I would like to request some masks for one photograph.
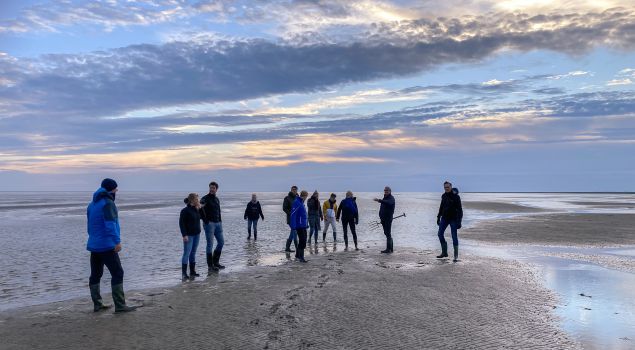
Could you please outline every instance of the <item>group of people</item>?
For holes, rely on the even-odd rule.
[[[90,258],[91,274],[89,280],[89,287],[95,313],[110,307],[104,304],[100,294],[100,282],[105,265],[110,272],[111,276],[112,297],[115,305],[115,312],[125,312],[134,311],[137,307],[126,305],[123,287],[123,277],[124,273],[118,253],[122,250],[117,206],[114,204],[118,188],[115,180],[107,178],[103,180],[99,189],[93,194],[93,198],[87,209],[88,231],[87,250],[91,252]],[[326,224],[322,233],[323,242],[331,225],[334,242],[337,238],[337,231],[335,223],[341,220],[344,235],[345,249],[348,249],[348,228],[352,234],[355,250],[358,250],[356,227],[359,223],[359,212],[355,198],[351,191],[347,191],[345,199],[337,204],[334,192],[321,206],[318,192],[314,191],[307,203],[308,192],[303,189],[298,196],[298,186],[292,186],[290,191],[283,201],[283,206],[290,232],[286,242],[285,251],[290,253],[292,242],[295,247],[295,258],[299,261],[305,263],[304,252],[308,240],[313,239],[317,245],[322,220]],[[220,262],[224,242],[220,201],[216,195],[220,185],[213,181],[209,185],[209,192],[201,198],[195,193],[190,193],[184,200],[186,206],[180,211],[179,226],[183,243],[183,254],[181,260],[183,280],[198,277],[196,270],[196,252],[200,239],[202,220],[206,241],[206,251],[208,274],[225,268]],[[463,212],[458,190],[446,181],[437,218],[438,236],[441,246],[441,254],[436,257],[440,259],[448,257],[448,249],[444,234],[445,230],[450,226],[454,250],[454,262],[458,261],[458,231],[461,227]],[[392,195],[391,187],[386,186],[383,197],[373,199],[380,204],[379,218],[386,240],[386,247],[381,253],[393,253],[392,225],[395,208],[395,199]],[[255,193],[245,209],[244,218],[248,224],[248,240],[251,236],[253,228],[254,240],[257,240],[257,224],[259,219],[264,220],[263,211]]]

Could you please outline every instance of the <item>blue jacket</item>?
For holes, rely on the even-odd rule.
[[[87,212],[87,227],[88,235],[87,250],[94,252],[104,252],[114,250],[115,246],[120,243],[120,227],[118,219],[118,212],[112,195],[103,188],[100,188],[94,193],[92,202],[88,205]]]
[[[308,227],[307,212],[301,198],[298,196],[293,203],[290,218],[290,225],[291,229],[305,229]]]

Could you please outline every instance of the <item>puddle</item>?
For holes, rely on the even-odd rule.
[[[562,321],[562,327],[586,348],[615,349],[635,349],[635,274],[606,268],[593,263],[545,255],[574,252],[581,254],[619,255],[635,258],[635,250],[631,248],[622,249],[525,246],[495,246],[474,245],[466,243],[466,249],[471,253],[508,259],[513,259],[531,264],[536,267],[546,286],[558,294],[559,302],[555,311]]]

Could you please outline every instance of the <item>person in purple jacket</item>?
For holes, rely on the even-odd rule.
[[[298,198],[297,196],[293,203],[290,218],[290,225],[292,230],[296,230],[299,241],[295,256],[298,261],[305,263],[308,261],[304,259],[304,251],[306,247],[308,222],[307,213],[304,203],[308,196],[308,191],[303,190]]]

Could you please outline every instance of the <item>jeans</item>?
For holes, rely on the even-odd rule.
[[[439,224],[438,236],[441,243],[442,244],[447,244],[446,239],[445,241],[444,234],[446,229],[449,224],[449,227],[450,225],[453,244],[454,246],[458,246],[459,242],[458,241],[458,221],[456,220],[451,220],[447,221],[442,217]]]
[[[200,238],[200,234],[192,236],[187,236],[189,241],[183,243],[183,247],[182,264],[185,265],[189,263],[191,264],[195,263],[195,259],[197,248],[199,244]]]
[[[299,238],[298,248],[297,246],[295,257],[299,259],[304,259],[304,252],[306,247],[307,237],[307,232],[306,228],[301,228],[303,229],[297,229],[297,233]]]
[[[206,254],[213,254],[213,238],[216,237],[217,245],[215,251],[221,252],[224,245],[224,239],[223,235],[222,222],[210,222],[206,224],[204,222],[203,227],[205,232],[206,240]]]
[[[308,219],[310,230],[308,238],[309,242],[314,234],[315,236],[315,242],[317,242],[318,238],[318,233],[320,230],[320,219],[318,215],[310,215]]]
[[[257,239],[257,228],[258,218],[254,219],[248,219],[248,234],[250,238],[251,236],[252,227],[253,225],[254,239]]]
[[[102,276],[103,276],[103,269],[105,264],[111,275],[111,285],[123,284],[124,271],[122,267],[118,253],[113,250],[106,252],[91,252],[90,260],[91,274],[89,280],[89,285],[99,284]]]
[[[336,239],[336,224],[335,226],[336,218],[334,217],[328,217],[328,216],[324,218],[325,224],[325,226],[323,232],[323,238],[324,240],[330,224],[331,228],[332,227],[334,242]]]
[[[295,240],[293,241],[297,240],[297,230],[293,229],[290,229],[290,234],[288,238],[290,240]]]
[[[342,218],[342,222],[343,230],[345,245],[348,246],[348,241],[347,228],[350,227],[351,233],[352,234],[355,246],[357,246],[357,241],[356,230],[355,219],[348,219]]]

